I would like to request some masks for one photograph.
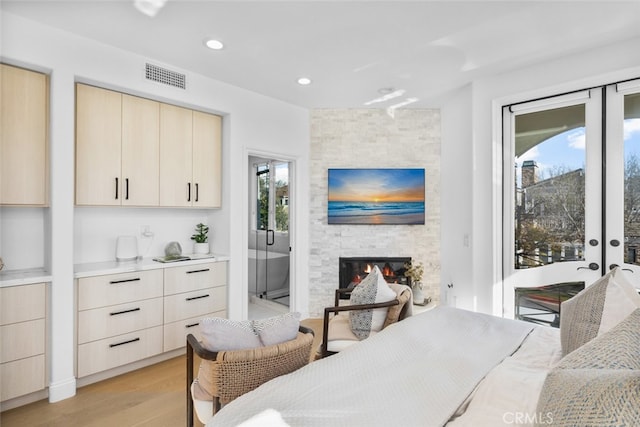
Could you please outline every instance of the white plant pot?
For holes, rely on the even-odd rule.
[[[194,243],[194,254],[208,254],[210,250],[208,241],[204,243]]]

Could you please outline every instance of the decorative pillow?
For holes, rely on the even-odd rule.
[[[405,307],[406,304],[412,304],[412,292],[410,287],[405,285],[395,285],[397,287],[395,291],[400,304],[388,308],[387,315],[383,327],[384,328],[391,324],[400,321],[400,315]],[[394,286],[390,283],[390,288],[394,289]]]
[[[374,266],[372,270],[354,289],[351,293],[350,301],[350,305],[370,304],[390,301],[396,298],[396,294],[388,285],[378,267]],[[387,315],[387,307],[382,308],[363,310],[354,310],[349,312],[351,328],[354,334],[361,340],[367,338],[371,331],[379,332],[382,329]]]
[[[263,345],[268,346],[277,344],[295,339],[297,335],[299,327],[301,314],[297,312],[271,317],[266,319],[254,320],[254,329]]]
[[[640,413],[636,403],[640,401],[640,332],[640,309],[636,309],[633,313],[607,333],[594,339],[568,355],[548,374],[538,400],[537,413],[554,426],[566,427],[571,426],[640,425]]]
[[[640,297],[634,287],[623,277],[623,273],[619,268],[615,268],[572,298],[561,304],[561,319],[560,326],[562,350],[564,355],[568,354],[594,338],[605,333],[620,322],[634,310],[640,307]]]
[[[258,347],[262,345],[258,334],[255,332],[252,321],[234,321],[223,318],[215,317],[203,319],[200,323],[200,328],[202,336],[202,343],[203,347],[210,351],[229,351],[246,349]]]

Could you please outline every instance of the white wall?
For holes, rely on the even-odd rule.
[[[441,251],[442,257],[441,300],[444,304],[471,310],[475,308],[474,298],[475,292],[474,287],[476,283],[471,275],[472,255],[471,249],[472,211],[471,206],[464,206],[472,200],[472,178],[473,172],[469,146],[472,139],[471,118],[471,86],[466,86],[453,96],[441,110],[442,132],[442,141],[441,151],[443,166],[441,170],[441,208],[443,213],[441,223]]]
[[[532,65],[514,72],[493,75],[473,82],[469,100],[457,98],[443,108],[443,148],[455,144],[465,144],[461,149],[443,150],[442,164],[451,166],[463,163],[470,166],[472,172],[463,185],[472,190],[463,192],[465,198],[456,193],[443,192],[443,219],[463,211],[471,214],[471,262],[456,262],[457,253],[446,252],[447,261],[443,263],[443,280],[455,275],[473,278],[473,285],[464,288],[464,294],[458,296],[458,300],[472,302],[471,308],[490,313],[501,314],[502,308],[500,212],[501,184],[499,156],[501,151],[501,125],[500,106],[509,103],[537,98],[623,80],[640,77],[640,37],[623,43],[598,48],[578,54],[565,56],[556,60]],[[457,141],[460,131],[450,128],[461,125],[454,120],[444,119],[448,111],[462,111],[464,117],[469,111],[471,124],[468,141]],[[454,241],[460,236],[453,236]]]
[[[294,297],[293,307],[306,313],[307,272],[308,256],[308,178],[305,172],[308,168],[309,122],[306,110],[207,78],[180,68],[107,46],[6,13],[2,13],[0,57],[2,61],[49,73],[51,81],[50,102],[51,192],[50,207],[31,212],[21,219],[18,210],[9,214],[3,209],[0,253],[16,253],[15,266],[26,266],[42,262],[50,267],[52,276],[50,309],[52,332],[50,359],[51,369],[50,400],[55,401],[72,395],[75,390],[73,367],[74,296],[73,281],[73,263],[110,260],[114,257],[115,237],[120,234],[138,234],[140,225],[149,225],[156,236],[149,254],[159,253],[168,241],[175,240],[188,245],[193,226],[204,220],[213,228],[212,242],[215,251],[231,256],[229,272],[229,317],[246,318],[247,268],[246,255],[248,202],[247,196],[247,151],[287,153],[287,158],[294,158],[299,171],[296,182],[295,257],[297,264],[295,282],[301,284]],[[74,84],[76,80],[162,101],[223,115],[223,181],[222,208],[218,210],[74,208]],[[187,74],[187,91],[146,81],[143,77],[144,64],[148,61]],[[44,224],[35,240],[40,247],[24,249],[16,233],[5,230],[10,226],[26,227],[33,223]],[[42,260],[28,256],[32,250],[42,254]]]

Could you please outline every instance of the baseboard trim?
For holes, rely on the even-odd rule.
[[[50,383],[49,388],[49,402],[53,403],[75,396],[76,392],[76,377],[72,377],[67,379],[60,381]]]

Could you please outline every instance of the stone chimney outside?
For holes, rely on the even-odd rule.
[[[522,188],[525,188],[535,184],[538,182],[538,166],[534,160],[527,160],[522,163],[521,171],[522,175],[521,180]]]

